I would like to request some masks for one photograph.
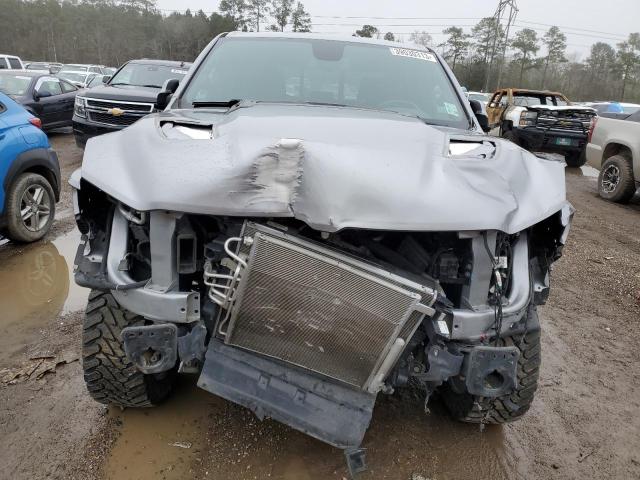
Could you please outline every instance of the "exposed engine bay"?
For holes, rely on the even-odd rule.
[[[146,317],[145,325],[125,328],[122,334],[127,354],[142,373],[157,374],[177,368],[183,372],[200,372],[199,386],[251,409],[260,417],[272,417],[352,453],[357,462],[360,443],[370,420],[376,395],[411,385],[425,391],[425,401],[441,385],[491,398],[509,394],[515,387],[519,349],[501,344],[502,336],[523,336],[540,326],[526,314],[531,304],[544,303],[548,292],[550,264],[560,256],[571,212],[563,210],[525,231],[509,234],[495,231],[445,232],[412,232],[347,229],[337,232],[318,232],[299,220],[286,218],[240,219],[159,211],[137,212],[84,181],[77,191],[78,223],[84,239],[76,258],[76,282],[94,289],[109,289],[122,306]]]

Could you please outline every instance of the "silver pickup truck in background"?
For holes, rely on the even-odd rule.
[[[625,203],[633,198],[640,183],[640,110],[623,119],[598,117],[589,134],[589,142],[586,148],[587,163],[600,171],[598,182],[599,195],[603,198],[614,202]]]

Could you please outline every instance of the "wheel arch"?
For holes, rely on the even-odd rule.
[[[40,148],[36,148],[23,152],[18,155],[9,168],[3,182],[4,190],[7,191],[13,182],[23,173],[34,173],[43,176],[50,184],[54,192],[56,203],[60,198],[60,192],[61,188],[60,177],[60,171],[57,156],[51,149]]]
[[[610,158],[616,155],[619,155],[626,158],[629,162],[633,162],[633,156],[632,149],[627,145],[621,142],[616,141],[612,141],[607,144],[603,150],[601,166]]]

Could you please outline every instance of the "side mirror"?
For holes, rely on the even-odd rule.
[[[102,83],[107,84],[110,80],[113,77],[110,75],[103,75],[102,78]]]
[[[162,90],[158,94],[156,100],[156,109],[160,110],[164,110],[170,102],[172,96],[178,88],[179,84],[179,79],[168,79],[164,84]]]
[[[475,116],[482,129],[485,133],[489,132],[491,129],[487,115],[483,111],[482,106],[480,102],[476,100],[469,100],[470,105]]]

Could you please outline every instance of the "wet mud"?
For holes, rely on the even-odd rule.
[[[3,259],[0,271],[0,304],[2,308],[0,319],[0,364],[10,364],[38,338],[42,329],[58,317],[84,308],[88,293],[86,289],[79,287],[73,282],[72,273],[73,260],[80,236],[76,230],[51,241],[38,242],[32,245],[9,246],[8,244],[0,248],[17,250],[8,258]]]

